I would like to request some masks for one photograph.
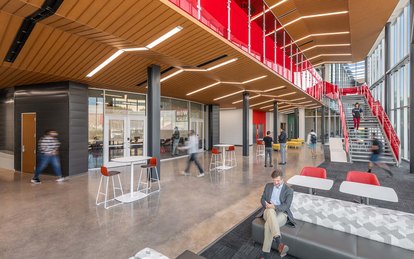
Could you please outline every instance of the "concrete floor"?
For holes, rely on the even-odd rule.
[[[41,185],[30,184],[31,175],[0,170],[0,258],[128,258],[147,246],[151,247],[173,259],[187,249],[198,252],[243,220],[260,206],[259,200],[265,183],[270,181],[271,168],[264,168],[264,157],[256,158],[254,147],[250,148],[250,157],[241,157],[241,148],[237,147],[238,166],[222,173],[208,173],[202,178],[194,177],[198,172],[193,164],[191,176],[183,176],[179,173],[185,168],[186,158],[162,162],[161,167],[162,191],[137,202],[120,205],[107,210],[101,206],[97,207],[95,201],[100,174],[94,171],[72,177],[67,182],[57,183],[52,176],[43,176]],[[285,172],[286,179],[300,172],[302,166],[316,166],[324,161],[322,148],[318,146],[318,159],[312,159],[308,148],[288,149],[288,164],[282,167]],[[129,189],[129,168],[121,168],[124,191]],[[199,157],[207,169],[210,155],[206,152]],[[274,152],[275,165],[279,157],[278,153]]]

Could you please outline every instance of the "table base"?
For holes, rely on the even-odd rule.
[[[148,196],[149,195],[144,193],[137,191],[139,192],[133,192],[131,196],[131,193],[128,193],[121,196],[116,197],[116,200],[120,201],[124,203],[128,203],[142,199]]]

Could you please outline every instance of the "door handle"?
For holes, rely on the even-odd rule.
[[[22,145],[22,152],[25,152],[25,147],[26,146]]]

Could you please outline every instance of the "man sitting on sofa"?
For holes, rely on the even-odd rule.
[[[272,183],[267,183],[264,189],[261,199],[261,203],[263,207],[257,217],[263,217],[265,221],[264,239],[261,258],[266,259],[270,257],[272,242],[276,242],[281,257],[286,256],[289,249],[287,245],[281,243],[281,234],[280,229],[283,225],[288,224],[295,226],[295,222],[290,208],[293,197],[293,190],[283,182],[283,173],[280,169],[276,169],[271,173]]]

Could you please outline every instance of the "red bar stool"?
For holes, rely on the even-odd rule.
[[[327,174],[325,169],[324,168],[312,167],[303,167],[300,174],[301,176],[305,176],[319,178],[325,179],[327,178]],[[315,195],[316,193],[315,189],[313,188],[309,188],[309,194]]]
[[[256,156],[264,156],[265,154],[265,150],[264,141],[262,140],[257,140],[256,144],[257,144],[256,152]]]
[[[158,171],[157,166],[157,157],[153,157],[149,159],[149,163],[145,165],[142,165],[141,168],[137,191],[144,191],[145,189],[145,193],[148,194],[148,191],[151,190],[153,181],[156,181],[158,185],[158,190],[152,192],[159,192],[161,189]],[[146,170],[147,175],[147,179],[145,183],[141,181],[142,178],[143,170]],[[155,169],[156,178],[153,178],[151,172],[152,169]],[[147,186],[143,189],[139,189],[141,184],[143,184]]]
[[[107,167],[103,166],[102,166],[100,171],[101,173],[101,177],[96,198],[96,205],[97,205],[104,203],[105,210],[106,209],[123,203],[119,202],[114,204],[110,206],[107,206],[107,203],[111,201],[115,200],[116,195],[116,191],[117,189],[121,191],[121,195],[123,195],[122,182],[121,184],[120,176],[120,172],[118,171],[108,171]],[[112,179],[113,194],[113,198],[108,200],[108,192],[109,180]],[[105,193],[101,192],[101,187],[103,179],[104,178],[106,178],[106,184]],[[115,182],[113,178],[115,176],[117,176],[118,180],[119,186],[115,186]],[[100,195],[104,195],[104,200],[105,201],[99,202],[99,197]]]
[[[376,175],[371,173],[366,172],[352,171],[347,172],[346,181],[354,182],[371,185],[380,186],[380,183]],[[366,204],[369,204],[369,198],[366,198]],[[363,197],[360,197],[360,202],[363,203]]]
[[[217,170],[220,165],[222,162],[220,153],[218,148],[213,147],[211,153],[211,157],[210,161],[209,170],[210,172],[214,170]]]
[[[231,167],[237,166],[237,162],[235,150],[235,146],[230,146],[226,151],[228,154],[229,159],[228,159],[230,166],[233,166]]]

